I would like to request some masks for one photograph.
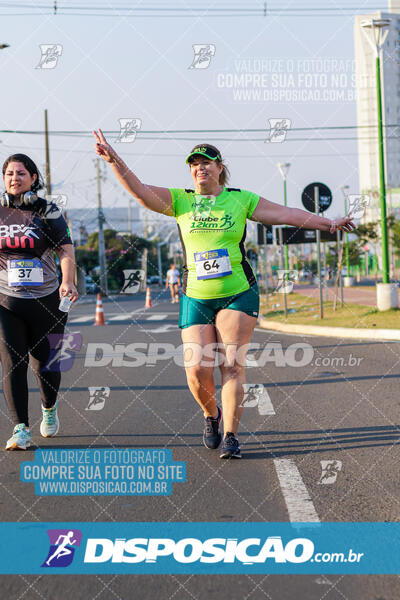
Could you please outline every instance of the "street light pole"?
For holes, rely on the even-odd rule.
[[[162,270],[161,251],[161,247],[166,244],[170,242],[169,241],[171,237],[174,232],[172,231],[171,231],[165,240],[157,243],[157,254],[158,264],[159,280],[159,284],[160,288],[163,288],[162,275]]]
[[[384,156],[383,133],[382,104],[380,53],[388,33],[391,19],[369,19],[361,22],[361,26],[367,37],[367,39],[375,53],[376,59],[376,75],[377,97],[378,129],[379,153],[380,194],[381,222],[382,252],[382,265],[383,283],[386,284],[390,282],[389,262],[387,225],[386,202],[385,167]],[[373,41],[368,34],[368,31],[373,33]]]
[[[290,163],[278,163],[278,167],[282,176],[283,180],[284,200],[284,205],[286,208],[287,204],[287,189],[286,184],[287,174],[289,170],[290,166]],[[289,262],[288,249],[288,245],[286,244],[284,248],[285,250],[285,270],[289,271]]]
[[[50,196],[50,201],[51,199],[52,189],[51,185],[50,164],[49,138],[48,131],[48,113],[46,108],[44,112],[45,126],[45,145],[46,167],[46,187],[47,195]]]
[[[382,117],[381,77],[380,59],[379,53],[376,58],[377,93],[378,121],[379,151],[380,190],[381,218],[382,242],[382,261],[383,283],[390,283],[389,259],[388,246],[386,196],[385,170],[384,157],[383,134]]]
[[[128,231],[130,236],[132,236],[132,198],[128,198]]]
[[[99,158],[96,158],[96,168],[97,188],[98,210],[98,252],[100,272],[100,290],[102,294],[106,296],[108,295],[107,277],[107,271],[105,251],[105,246],[103,226],[105,220],[102,208],[101,193],[101,186],[100,182],[101,178],[100,171],[100,165]]]
[[[348,238],[348,234],[346,231],[345,236],[345,257],[346,270],[347,272],[345,276],[350,277],[350,270],[349,253]],[[346,217],[348,213],[347,198],[347,190],[349,189],[349,185],[342,185],[341,188],[343,194],[344,200],[344,209],[345,215]]]

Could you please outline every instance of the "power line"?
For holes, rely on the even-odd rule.
[[[69,16],[97,16],[118,17],[122,16],[149,17],[159,16],[164,17],[171,17],[182,16],[186,17],[197,16],[260,16],[264,17],[273,16],[343,16],[350,16],[355,13],[370,11],[375,12],[379,10],[388,11],[387,5],[379,6],[334,6],[330,7],[324,6],[292,6],[284,7],[266,6],[264,2],[259,2],[257,6],[234,6],[231,1],[228,6],[217,6],[213,4],[209,6],[188,6],[186,1],[184,6],[145,6],[141,4],[137,6],[123,5],[120,0],[117,6],[98,3],[86,7],[78,4],[58,3],[56,7],[51,3],[33,5],[21,2],[0,2],[0,9],[30,9],[36,10],[38,15],[49,14]],[[17,16],[22,13],[2,13],[6,16]],[[34,15],[34,12],[24,14]]]
[[[334,137],[320,138],[314,137],[316,138],[286,138],[284,143],[291,142],[319,142],[342,141],[356,141],[360,139],[357,137]],[[248,138],[240,139],[219,137],[209,138],[210,142],[214,141],[237,142],[260,142],[264,143],[268,141],[265,136],[261,138]],[[168,137],[168,138],[153,136],[142,136],[141,139],[144,140],[173,141],[179,142],[180,141],[197,141],[199,137],[184,137],[176,138]],[[363,137],[361,141],[372,140],[377,141],[379,137]],[[400,136],[391,136],[389,139],[387,136],[386,140],[395,140],[400,139]]]
[[[229,133],[235,134],[244,133],[268,133],[269,128],[266,127],[262,128],[250,128],[228,129],[203,129],[149,130],[136,130],[136,136],[139,137],[145,134],[195,134],[197,135]],[[339,125],[335,126],[326,126],[296,127],[288,128],[286,132],[321,131],[354,130],[371,129],[377,129],[377,125]],[[48,135],[70,136],[75,137],[83,136],[92,138],[92,131],[78,130],[51,130]],[[44,130],[22,130],[2,129],[0,134],[37,135],[44,136]],[[103,130],[104,134],[110,136],[119,135],[121,131],[113,130]],[[396,128],[400,128],[400,123],[398,124],[388,124],[384,126],[387,129]]]
[[[87,7],[78,5],[76,6],[66,6],[62,7],[62,10],[72,11],[73,10],[85,11],[102,10],[109,12],[113,12],[117,10],[121,10],[129,12],[152,12],[157,11],[163,13],[178,11],[179,12],[187,12],[198,11],[202,9],[187,7],[145,7],[141,6],[137,7],[124,7],[118,6],[114,7],[110,6],[98,7]],[[207,7],[202,10],[205,12],[225,12],[229,11],[236,12],[261,12],[262,8],[239,8],[231,7],[227,8]],[[0,4],[0,7],[10,7],[15,8],[16,6],[14,2],[13,4],[9,5]],[[37,9],[45,8],[47,9],[52,8],[50,5],[46,6],[37,5]],[[23,8],[33,8],[31,3],[26,5],[19,5]]]
[[[270,155],[271,154],[233,155],[229,154],[229,159],[267,159],[282,158],[282,154]],[[57,148],[53,147],[51,152],[65,152],[92,155],[92,150],[81,150],[66,148]],[[337,156],[339,155],[333,152],[332,153],[302,154],[296,157],[296,159],[328,157]],[[124,152],[124,156],[128,156],[144,158],[144,156],[148,156],[149,158],[160,157],[165,158],[167,153],[151,153],[151,155],[143,155],[143,153],[138,152],[134,153]],[[369,156],[370,153],[350,152],[346,153],[340,152],[340,156]],[[32,150],[43,150],[42,146],[37,147],[31,146],[17,146],[21,149]],[[182,158],[183,154],[181,153],[172,153],[168,152],[168,157],[173,158]],[[0,147],[15,148],[13,145],[3,144]],[[89,178],[80,181],[86,181],[90,182],[94,180],[94,178]],[[390,154],[396,154],[400,153],[396,151],[391,151]],[[64,184],[68,186],[73,184]]]
[[[63,10],[105,10],[109,11],[120,10],[138,11],[157,10],[165,12],[170,11],[185,11],[198,10],[198,2],[193,3],[192,7],[186,0],[181,6],[170,6],[166,7],[160,2],[143,4],[145,3],[140,2],[134,7],[131,1],[124,5],[119,1],[117,6],[109,2],[102,4],[98,2],[92,5],[72,4],[69,2],[62,2],[58,1],[56,11]],[[319,11],[323,12],[347,10],[387,10],[387,3],[383,3],[379,7],[375,2],[369,8],[365,3],[361,6],[339,6],[336,4],[333,6],[321,6],[319,2],[316,6],[273,6],[268,2],[266,14],[273,12],[289,12],[293,11],[306,12]],[[224,6],[217,6],[215,2],[209,3],[209,6],[205,6],[204,10],[238,10],[265,11],[265,2],[260,1],[255,3],[254,7],[247,8],[243,8],[242,2],[238,2],[235,7],[234,2],[230,1]],[[0,1],[0,7],[9,8],[27,8],[39,10],[44,8],[54,10],[54,3],[47,2],[43,3],[35,2],[35,4],[22,2],[12,2]]]

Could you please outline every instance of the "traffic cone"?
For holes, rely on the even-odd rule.
[[[147,287],[146,289],[146,293],[145,308],[149,308],[152,307],[151,292],[150,287]]]
[[[104,317],[104,310],[102,304],[101,294],[99,293],[98,292],[97,299],[96,308],[95,319],[95,323],[93,323],[97,326],[102,326],[106,325]]]

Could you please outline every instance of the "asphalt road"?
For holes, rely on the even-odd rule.
[[[40,401],[36,380],[30,376],[30,413],[34,447],[26,452],[3,453],[0,459],[0,501],[2,521],[150,521],[285,522],[310,518],[322,521],[400,521],[398,472],[399,456],[399,383],[400,345],[396,343],[355,341],[286,335],[257,329],[252,340],[256,346],[249,352],[248,383],[257,384],[257,394],[249,397],[243,414],[240,439],[243,456],[242,461],[221,461],[217,451],[208,451],[202,443],[203,416],[187,389],[184,370],[174,358],[160,357],[160,342],[179,348],[178,305],[169,303],[167,293],[153,294],[153,308],[145,311],[143,295],[104,302],[107,327],[93,327],[94,304],[76,305],[69,317],[68,331],[82,334],[82,348],[76,352],[72,368],[63,374],[59,399],[60,433],[55,439],[42,439],[39,433]],[[311,575],[217,575],[1,576],[2,596],[23,599],[155,599],[210,600],[219,599],[396,600],[400,597],[399,576]],[[33,460],[34,448],[171,448],[174,460],[187,462],[187,482],[174,484],[171,496],[60,497],[36,496],[32,484],[19,481],[19,466],[22,460]],[[140,366],[117,366],[123,355],[123,346],[134,342],[154,345],[145,351],[147,363]],[[90,409],[90,386],[107,387],[111,390],[100,410]],[[12,426],[2,397],[0,432],[3,443],[8,439]],[[84,366],[94,353],[93,344],[103,344],[103,363],[109,355],[108,365]],[[285,485],[284,474],[288,469],[303,495]],[[320,461],[329,461],[330,472],[324,471]]]

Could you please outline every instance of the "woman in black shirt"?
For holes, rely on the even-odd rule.
[[[64,330],[67,314],[59,310],[60,297],[67,296],[74,302],[78,296],[74,283],[75,262],[72,243],[65,220],[56,206],[37,196],[36,192],[43,187],[42,179],[34,162],[25,154],[13,154],[3,164],[3,176],[6,192],[0,199],[0,359],[2,366],[2,378],[4,395],[15,426],[12,436],[6,444],[6,450],[24,450],[31,445],[28,412],[28,395],[27,372],[29,361],[37,379],[42,399],[42,420],[40,431],[43,437],[52,437],[58,432],[59,424],[56,402],[61,376],[56,354],[62,348],[64,341]],[[63,282],[59,285],[54,257],[54,251],[59,257]]]

